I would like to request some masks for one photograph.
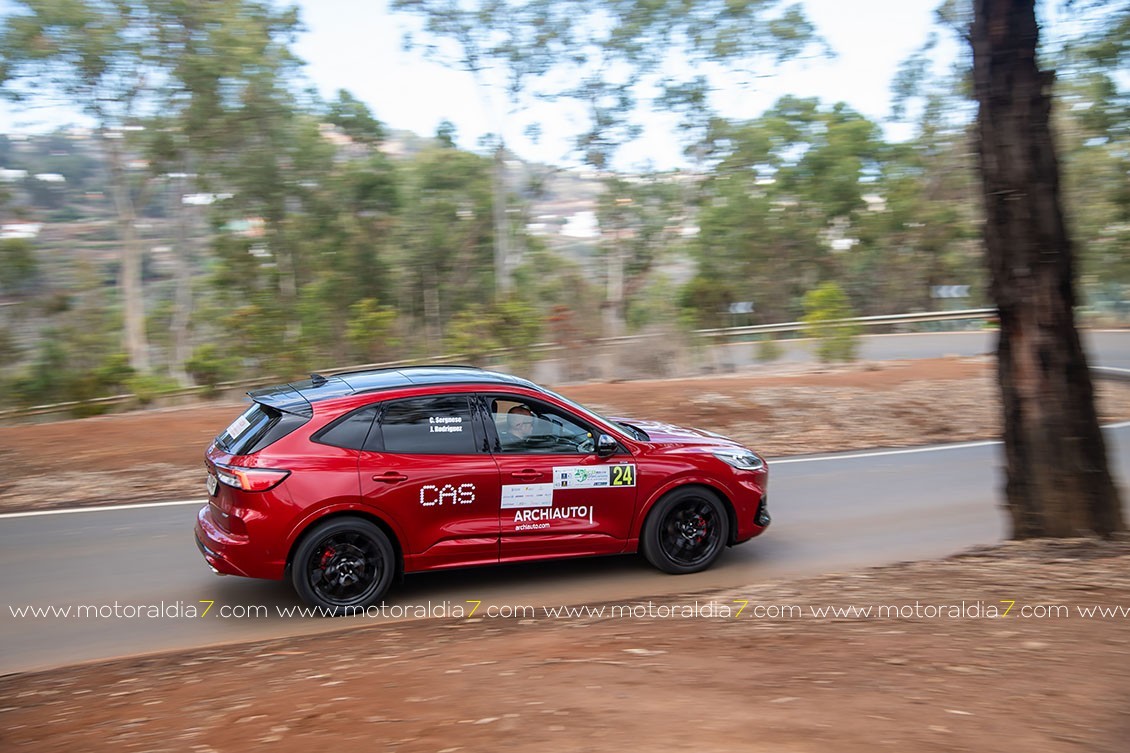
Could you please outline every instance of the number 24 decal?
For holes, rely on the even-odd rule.
[[[610,486],[635,486],[635,465],[611,465],[611,473]]]

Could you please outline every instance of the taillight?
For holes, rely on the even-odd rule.
[[[290,475],[290,470],[255,468],[246,468],[235,466],[225,466],[217,464],[215,468],[217,477],[222,483],[245,491],[260,492],[272,489]]]

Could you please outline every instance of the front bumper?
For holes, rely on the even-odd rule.
[[[763,529],[771,523],[771,517],[768,510],[768,496],[766,492],[762,497],[758,505],[757,511],[754,518],[754,524]]]

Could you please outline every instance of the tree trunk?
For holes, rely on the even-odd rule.
[[[495,287],[497,299],[502,300],[509,296],[511,288],[510,266],[511,260],[510,227],[508,213],[508,194],[506,183],[505,147],[500,140],[494,156],[492,180],[493,184],[494,259]]]
[[[616,232],[612,241],[613,246],[608,255],[607,262],[607,276],[604,330],[605,337],[618,337],[623,335],[626,329],[625,316],[624,273],[624,261],[623,252],[621,248],[620,233]]]
[[[1011,515],[1013,539],[1047,536],[1064,537],[1092,533],[1106,536],[1125,528],[1120,501],[1109,470],[1106,451],[1094,406],[1092,381],[1073,315],[1075,301],[1072,250],[1062,211],[1057,160],[1049,124],[1053,75],[1038,69],[1036,54],[1038,37],[1033,0],[975,0],[971,36],[978,115],[979,155],[986,216],[984,232],[992,295],[999,309],[998,377],[1003,403],[1006,464],[1006,506]]]
[[[150,369],[144,310],[142,270],[142,260],[143,250],[137,233],[135,208],[123,162],[124,158],[118,140],[109,137],[103,132],[103,140],[107,145],[111,177],[110,186],[116,209],[122,245],[118,287],[122,298],[124,325],[124,344],[131,368],[140,373],[148,373]]]
[[[175,278],[174,307],[170,326],[172,338],[169,365],[169,374],[181,384],[186,385],[191,382],[184,368],[192,352],[190,326],[193,304],[192,275],[192,240],[189,233],[190,207],[184,200],[187,188],[187,178],[177,178],[171,189],[171,201],[170,214],[176,222],[176,240],[174,252]]]

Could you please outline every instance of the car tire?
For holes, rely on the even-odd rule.
[[[355,608],[359,611],[380,601],[392,583],[396,566],[396,552],[387,535],[374,523],[360,518],[348,517],[329,520],[316,526],[305,535],[295,551],[291,564],[291,583],[301,599],[311,607],[319,607],[328,612],[327,616],[342,616]]]
[[[727,544],[729,536],[729,520],[722,500],[714,492],[702,487],[684,487],[672,491],[659,500],[649,513],[643,529],[641,548],[646,559],[659,570],[674,574],[694,573],[707,569],[715,562]]]

